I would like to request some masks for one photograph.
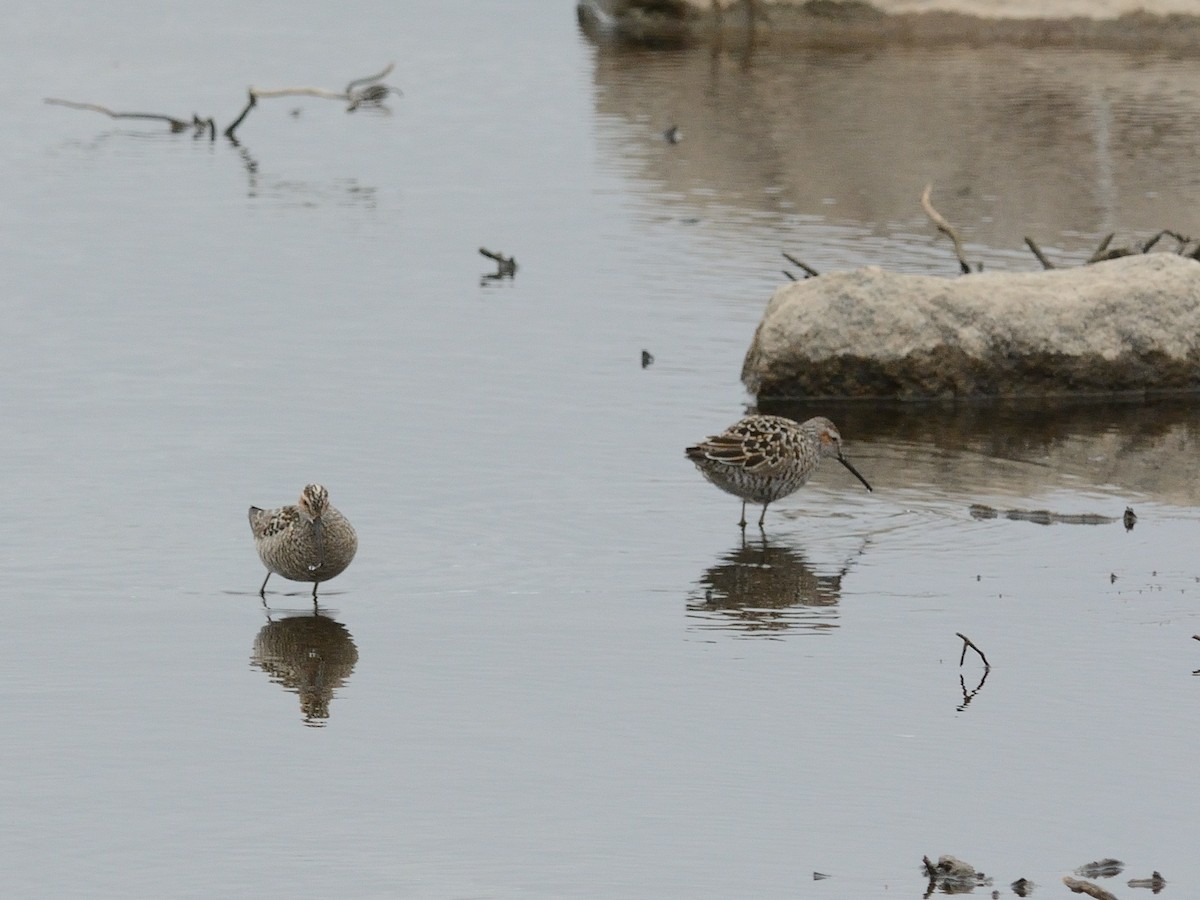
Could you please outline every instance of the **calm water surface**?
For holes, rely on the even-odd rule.
[[[827,405],[874,495],[834,465],[768,515],[766,534],[736,529],[738,502],[705,484],[681,450],[744,413],[740,360],[788,250],[822,269],[867,265],[951,274],[953,261],[916,204],[925,181],[989,268],[1029,269],[1025,232],[1063,261],[1085,258],[1105,232],[1197,231],[1198,61],[992,49],[825,54],[645,53],[597,47],[578,31],[569,3],[204,4],[187,8],[16,3],[0,38],[3,192],[0,214],[0,431],[6,514],[0,520],[7,625],[0,668],[4,887],[10,897],[918,897],[921,855],[958,854],[1006,884],[1023,875],[1053,891],[1072,867],[1111,854],[1129,865],[1114,887],[1157,868],[1184,895],[1200,886],[1194,828],[1200,521],[1195,477],[1200,412],[1187,402],[969,409]],[[357,561],[325,590],[318,620],[302,586],[275,580],[264,610],[245,507],[292,502],[306,481],[321,480],[361,535]],[[41,104],[46,95],[228,123],[250,85],[338,87],[396,59],[390,116],[312,99],[264,101],[241,126],[239,147]],[[1005,516],[1012,509],[1118,517],[1129,504],[1138,524],[1041,525]],[[516,280],[484,283],[480,245],[518,257]],[[985,684],[976,658],[958,667],[961,630],[993,663]],[[686,136],[674,147],[659,136],[673,122]]]

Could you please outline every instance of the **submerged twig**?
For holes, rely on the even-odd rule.
[[[961,667],[965,659],[965,654],[968,647],[974,650],[980,656],[985,668],[990,670],[990,665],[986,657],[977,645],[966,636],[959,632],[955,633],[964,643],[959,665]]]
[[[961,240],[957,232],[948,222],[932,205],[931,201],[932,183],[926,185],[921,197],[921,205],[926,213],[940,231],[945,234],[952,240],[956,257],[959,262],[962,274],[970,274],[971,269],[965,258]]]

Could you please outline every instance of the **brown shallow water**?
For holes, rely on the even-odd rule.
[[[1200,885],[1192,831],[1200,539],[1194,469],[1200,408],[1189,402],[973,407],[825,405],[875,494],[832,465],[769,514],[765,534],[735,528],[739,503],[703,482],[681,450],[744,413],[740,360],[788,249],[823,269],[873,263],[920,272],[953,271],[916,202],[925,180],[945,187],[943,208],[991,267],[1032,267],[1019,238],[1035,226],[1048,253],[1083,258],[1107,230],[1192,229],[1199,185],[1186,153],[1200,135],[1193,61],[995,49],[756,56],[627,53],[593,46],[578,33],[569,5],[487,3],[365,8],[352,17],[314,5],[118,11],[18,3],[0,42],[4,200],[0,207],[0,393],[6,636],[0,667],[6,892],[13,896],[578,897],[917,896],[921,855],[957,854],[997,878],[1050,884],[1091,858],[1122,857],[1132,878],[1159,869],[1180,893]],[[360,533],[359,558],[328,589],[315,622],[304,585],[275,585],[264,611],[245,508],[291,501],[307,480],[321,480]],[[338,86],[395,58],[403,96],[389,114],[348,114],[327,100],[263,104],[243,125],[240,148],[40,104],[45,95],[165,112],[235,115],[247,84]],[[1132,505],[1136,528],[972,517],[971,505],[1117,517]],[[519,258],[515,280],[482,284],[481,245]],[[993,664],[983,688],[977,659],[959,668],[959,631],[972,637]],[[672,121],[686,136],[672,147],[660,135]]]

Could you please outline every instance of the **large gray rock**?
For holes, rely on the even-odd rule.
[[[981,396],[1035,396],[1200,390],[1200,262],[1161,252],[1074,268],[1026,273],[982,273],[953,278],[889,273],[875,267],[829,274],[779,287],[773,294],[745,358],[741,380],[758,397],[886,397],[912,399]]]

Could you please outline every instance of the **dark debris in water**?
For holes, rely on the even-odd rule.
[[[935,864],[927,855],[922,859],[924,871],[929,880],[925,896],[927,897],[936,890],[948,894],[971,893],[976,887],[992,885],[992,879],[976,869],[968,863],[950,855],[941,855]]]
[[[1156,869],[1150,878],[1131,879],[1127,882],[1129,887],[1134,888],[1149,888],[1154,894],[1158,894],[1165,886],[1166,882],[1162,875]]]
[[[514,256],[506,256],[500,252],[494,252],[481,246],[478,253],[492,260],[497,264],[497,271],[493,273],[488,273],[482,276],[482,284],[503,279],[514,279],[518,266]]]
[[[1016,880],[1010,885],[1011,889],[1017,896],[1022,897],[1028,896],[1034,891],[1035,883],[1023,877]]]
[[[1075,870],[1075,874],[1085,878],[1110,878],[1118,875],[1124,870],[1124,863],[1114,858],[1105,858],[1082,865]]]
[[[968,509],[974,519],[993,519],[1001,517],[1016,521],[1026,521],[1042,525],[1064,524],[1087,525],[1109,524],[1118,521],[1117,517],[1091,513],[1070,514],[1058,513],[1048,510],[1028,510],[1018,509],[1000,510],[984,504],[972,504]],[[1133,527],[1125,518],[1127,530]],[[1133,512],[1127,509],[1127,516]]]

